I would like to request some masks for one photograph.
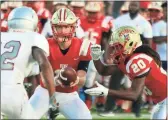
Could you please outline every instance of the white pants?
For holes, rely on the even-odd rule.
[[[69,93],[64,93],[56,92],[56,99],[59,104],[59,109],[60,113],[64,115],[67,119],[92,119],[92,117],[89,110],[85,104],[79,97],[77,92]],[[30,103],[35,110],[36,112],[37,119],[39,119],[48,111],[49,107],[49,97],[48,90],[44,88],[39,85],[36,89],[34,93],[30,99]]]
[[[152,114],[151,119],[166,119],[167,116],[168,118],[168,110],[166,110],[168,107],[168,98],[165,99],[154,106],[153,111],[152,109]]]
[[[30,104],[28,104],[28,98],[27,93],[23,85],[21,84],[17,84],[7,85],[2,84],[1,87],[1,111],[4,115],[8,117],[8,119],[34,119],[35,117],[34,111]]]

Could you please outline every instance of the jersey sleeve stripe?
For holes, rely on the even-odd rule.
[[[90,41],[85,39],[84,39],[81,46],[79,54],[79,56],[82,55],[82,56],[86,56],[89,49],[90,43]]]

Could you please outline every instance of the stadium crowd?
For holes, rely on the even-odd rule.
[[[167,2],[163,1],[162,2],[150,1],[146,2],[144,1],[138,2],[124,1],[126,2],[118,1],[109,1],[101,2],[83,1],[79,2],[73,1],[64,1],[60,2],[56,1],[50,1],[40,0],[38,1],[27,1],[19,2],[13,1],[7,2],[5,1],[1,2],[1,32],[8,32],[8,16],[13,9],[25,6],[32,8],[36,13],[38,17],[38,25],[37,32],[45,37],[49,41],[50,51],[50,55],[48,58],[54,71],[64,68],[69,65],[75,69],[80,79],[78,85],[74,84],[72,87],[62,88],[61,84],[58,85],[56,89],[58,98],[56,98],[60,108],[58,109],[48,109],[48,106],[43,106],[44,102],[39,102],[35,109],[38,111],[38,119],[44,115],[51,119],[55,119],[59,113],[63,114],[67,119],[80,118],[86,118],[91,119],[90,109],[96,108],[98,115],[106,117],[115,116],[115,113],[122,112],[128,113],[133,112],[137,118],[141,116],[141,110],[145,108],[150,113],[155,103],[146,88],[136,101],[132,101],[114,98],[113,96],[108,96],[106,97],[102,96],[94,97],[87,94],[84,91],[95,86],[95,81],[96,81],[110,89],[117,90],[127,90],[131,88],[131,80],[119,69],[114,70],[112,74],[107,76],[103,76],[99,74],[90,55],[90,44],[97,44],[101,46],[101,50],[107,50],[109,40],[113,31],[123,26],[130,26],[136,29],[139,33],[143,44],[147,45],[159,54],[162,67],[167,72],[167,27]],[[27,91],[31,104],[35,104],[38,96],[41,100],[45,101],[43,97],[47,94],[42,88],[45,87],[43,79],[40,75],[34,75],[24,79],[24,85]],[[64,25],[64,30],[62,30],[57,26],[57,22],[53,19],[67,19],[65,13],[62,12],[67,12],[69,16],[75,19],[75,23],[72,23],[70,34],[59,34],[59,32],[66,31],[66,25]],[[63,99],[67,105],[66,98],[70,105],[68,107],[62,103]],[[52,41],[57,38],[58,46]],[[61,42],[61,40],[67,43],[64,46]],[[75,60],[75,62],[71,62],[71,58]],[[40,109],[42,105],[44,109]],[[58,40],[57,36],[61,37]],[[67,36],[64,38],[61,36]],[[72,111],[72,114],[68,111]],[[71,109],[67,108],[70,106]]]

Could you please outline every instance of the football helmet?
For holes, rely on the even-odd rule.
[[[70,4],[70,5],[72,8],[72,9],[76,16],[80,17],[84,15],[84,10],[85,2],[82,1],[78,2],[72,1]]]
[[[94,22],[98,19],[99,15],[99,14],[101,11],[101,7],[100,3],[96,2],[88,2],[85,7],[85,9],[87,13],[87,18],[89,22]]]
[[[15,30],[17,29],[22,30],[26,30],[33,31],[37,30],[38,18],[38,17],[34,10],[28,7],[18,7],[14,9],[10,12],[10,13],[8,17],[8,29],[11,30]]]
[[[120,27],[113,32],[111,36],[111,40],[110,38],[109,43],[108,53],[111,59],[112,58],[114,62],[114,63],[118,64],[119,63],[122,61],[124,61],[126,57],[133,53],[134,50],[138,47],[142,45],[142,43],[139,32],[135,29],[133,27],[127,26],[124,26]]]
[[[58,10],[53,14],[53,15],[51,20],[52,28],[55,39],[58,39],[58,37],[67,38],[69,38],[73,37],[73,35],[75,31],[76,26],[78,18],[75,15],[70,9],[66,8],[62,8]],[[69,39],[65,39],[67,40]]]

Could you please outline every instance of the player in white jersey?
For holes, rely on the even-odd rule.
[[[51,66],[47,58],[49,54],[49,48],[47,40],[41,35],[35,32],[37,27],[38,18],[35,12],[31,8],[25,7],[18,7],[13,10],[9,15],[8,20],[8,25],[9,31],[5,33],[1,32],[1,112],[6,115],[10,119],[35,119],[37,115],[29,103],[28,105],[28,99],[26,91],[24,87],[23,82],[24,78],[27,77],[29,70],[31,73],[31,69],[35,63],[38,63],[42,74],[46,81],[50,97],[51,97],[50,102],[52,107],[56,107],[55,102],[56,104],[55,95],[54,78]]]

